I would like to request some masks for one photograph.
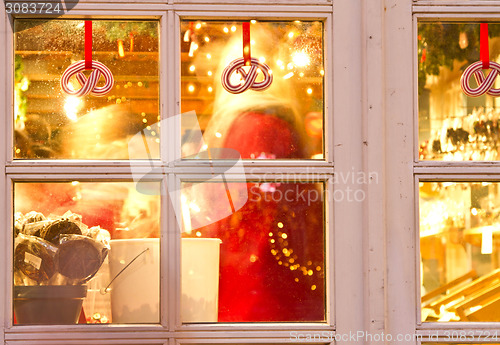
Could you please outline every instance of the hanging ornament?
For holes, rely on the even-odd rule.
[[[488,23],[480,23],[480,57],[481,61],[478,61],[468,66],[462,75],[461,80],[461,88],[465,94],[471,97],[477,97],[486,94],[497,97],[500,96],[500,89],[494,89],[493,86],[496,79],[500,71],[500,64],[489,60],[488,29]],[[478,85],[476,89],[471,88],[469,85],[469,80],[473,74]],[[486,78],[482,69],[490,69],[491,71]]]
[[[66,69],[61,78],[61,87],[63,91],[69,95],[80,97],[89,94],[95,96],[104,96],[111,90],[114,84],[114,79],[112,74],[108,67],[101,63],[92,60],[92,20],[85,20],[85,60],[78,61],[72,64]],[[73,90],[70,86],[69,80],[74,74],[81,86],[81,90]],[[101,87],[97,87],[97,83],[98,83],[102,75],[105,80],[105,85]],[[88,79],[82,72],[84,70],[92,70],[92,71]]]
[[[257,91],[262,91],[268,88],[272,84],[273,78],[272,72],[268,65],[257,60],[259,59],[251,58],[250,47],[251,43],[250,38],[250,22],[243,22],[243,57],[232,61],[223,71],[221,81],[224,88],[229,92],[234,94],[238,94],[250,89]],[[235,85],[231,83],[231,77],[234,72],[238,73],[242,79],[239,84]],[[262,82],[255,82],[260,71],[263,74],[264,78]],[[250,66],[249,70],[245,71],[243,66]]]

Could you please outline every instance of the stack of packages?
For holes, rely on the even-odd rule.
[[[47,218],[41,213],[33,211],[26,214],[16,213],[15,218],[14,274],[15,285],[20,286],[43,285],[80,285],[86,283],[96,274],[103,263],[110,248],[109,244],[110,236],[109,232],[97,226],[89,228],[82,221],[81,216],[68,211],[62,216],[55,216],[51,215]]]

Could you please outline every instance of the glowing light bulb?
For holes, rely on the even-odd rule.
[[[228,31],[230,30],[226,27],[224,27],[223,31],[226,33],[230,32]]]
[[[293,63],[288,63],[287,66],[288,69],[293,69],[294,66]]]
[[[209,93],[213,92],[213,89],[210,85],[208,88],[208,92],[211,92]]]
[[[278,222],[277,224],[278,228],[283,228],[284,226],[282,222]]]
[[[211,57],[211,54],[208,54],[206,55],[207,59],[211,59],[212,55]]]
[[[217,138],[221,138],[222,136],[222,134],[218,132],[216,132],[215,135]]]
[[[120,40],[118,40],[118,54],[122,59],[125,56],[124,51],[123,42],[120,38]]]
[[[194,55],[194,50],[195,52],[198,48],[198,45],[196,43],[192,42],[191,42],[189,51],[188,55],[189,57],[193,57]]]
[[[283,64],[283,62],[282,61],[278,59],[276,62],[278,66],[282,66]]]
[[[207,72],[208,76],[212,76],[213,72],[212,74],[212,71],[209,71]]]
[[[78,97],[72,96],[68,96],[70,97],[66,97],[64,108],[67,118],[74,122],[77,121],[77,115],[78,109],[81,103],[81,99]]]
[[[255,20],[251,20],[251,24],[254,24],[258,21]]]
[[[205,42],[209,42],[210,40],[210,38],[206,36],[205,39],[204,37]]]
[[[296,66],[300,67],[304,67],[310,64],[310,57],[304,52],[297,52],[293,54],[292,59],[293,62]]]
[[[260,57],[259,60],[261,63],[265,63],[266,60],[265,57]]]
[[[195,66],[193,65],[192,64],[189,68],[190,71],[193,72],[195,71]]]
[[[294,34],[294,32],[290,32],[288,35],[289,38],[293,38]]]
[[[308,95],[312,94],[313,91],[312,88],[308,88],[307,90],[307,94],[310,94]]]
[[[236,26],[232,26],[231,29],[232,32],[235,32],[236,30]]]
[[[324,76],[324,70],[320,70],[320,75],[323,76]]]
[[[202,25],[200,24],[202,23],[197,23],[195,27],[196,29],[200,29]]]
[[[188,86],[188,90],[190,93],[194,92],[195,89],[194,84],[193,86],[192,84]]]

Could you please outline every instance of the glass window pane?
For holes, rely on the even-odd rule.
[[[92,37],[93,60],[100,62],[109,68],[114,78],[114,85],[109,93],[101,97],[90,95],[79,97],[69,95],[62,91],[60,83],[64,71],[74,62],[84,59],[85,38],[85,25],[83,20],[57,20],[15,19],[15,69],[14,158],[22,159],[159,159],[159,135],[155,125],[159,120],[159,76],[158,21],[115,21],[93,20]],[[81,89],[79,82],[74,75],[69,82],[75,90]],[[142,133],[144,140],[129,141],[136,133]],[[96,86],[104,85],[103,77]],[[90,71],[84,71],[85,76],[89,76]]]
[[[422,321],[500,321],[500,221],[498,217],[500,208],[500,182],[422,182],[420,186],[420,229]]]
[[[323,57],[323,23],[315,21],[250,21],[250,56],[268,65],[272,72],[273,80],[270,87],[261,91],[248,90],[235,94],[226,91],[222,85],[223,70],[234,60],[243,57],[242,21],[191,21],[183,20],[181,26],[181,113],[196,111],[195,123],[191,123],[190,118],[182,122],[182,157],[187,158],[198,158],[195,154],[208,148],[232,148],[238,150],[244,159],[323,159],[324,74]],[[230,74],[231,85],[239,85],[242,76],[237,72]],[[263,81],[264,77],[259,73],[256,83]],[[205,135],[201,143],[199,130]],[[242,67],[247,73],[251,67]]]
[[[150,191],[157,190],[156,195],[146,195],[137,190],[132,182],[72,182],[41,183],[19,182],[14,184],[14,208],[15,212],[14,237],[14,316],[16,324],[126,323],[159,323],[159,302],[160,298],[159,263],[160,182],[142,182]]]
[[[325,286],[324,185],[320,183],[238,183],[234,182],[222,183],[209,182],[191,183],[182,183],[182,216],[183,222],[182,251],[182,287],[181,318],[183,322],[266,322],[325,321]]]
[[[499,160],[499,141],[500,99],[486,94],[476,97],[470,97],[464,94],[461,88],[461,77],[465,69],[471,64],[480,60],[480,24],[471,22],[467,23],[445,22],[420,22],[418,26],[418,95],[419,117],[419,160],[472,161],[484,161]],[[489,23],[489,54],[491,62],[500,62],[500,23]],[[469,84],[473,89],[478,87],[475,77],[470,77]],[[500,88],[498,77],[493,87]]]

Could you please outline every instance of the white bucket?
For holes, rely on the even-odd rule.
[[[159,310],[160,291],[159,270],[159,239],[147,239],[134,239],[112,240],[110,242],[111,249],[109,253],[109,263],[111,280],[115,277],[138,255],[145,250],[149,249],[141,255],[114,280],[111,286],[111,296],[112,318],[113,323],[160,323]]]
[[[110,241],[111,249],[109,253],[110,277],[114,277],[138,255],[145,250],[150,248],[141,255],[117,277],[110,287],[111,293],[112,319],[113,323],[160,323],[160,312],[159,303],[160,299],[159,262],[159,239],[147,239],[134,239],[114,240]],[[185,323],[190,322],[217,322],[218,314],[218,300],[220,239],[184,238],[181,242],[182,263],[181,272],[182,295],[181,302],[181,321]]]
[[[218,322],[218,300],[219,278],[219,270],[220,240],[215,238],[182,238],[181,256],[182,258],[181,287],[182,294],[181,303],[181,321],[184,323],[197,322]]]

